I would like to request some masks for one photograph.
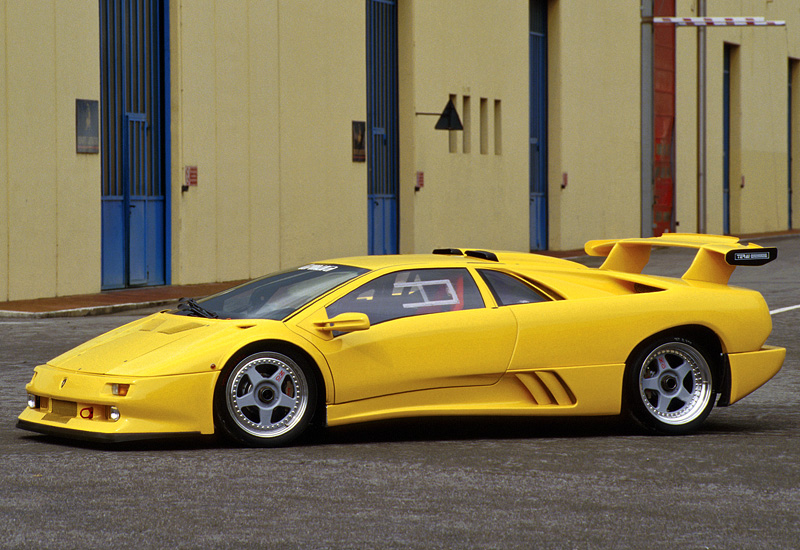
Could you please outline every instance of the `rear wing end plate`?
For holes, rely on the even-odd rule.
[[[585,246],[586,253],[592,256],[606,256],[607,258],[600,269],[630,273],[640,273],[648,263],[652,247],[676,247],[696,249],[697,253],[691,265],[682,277],[683,279],[723,284],[727,284],[736,266],[744,265],[757,266],[763,265],[777,258],[777,249],[762,247],[752,243],[742,244],[737,237],[699,234],[690,234],[670,233],[659,237],[599,240],[588,241]]]

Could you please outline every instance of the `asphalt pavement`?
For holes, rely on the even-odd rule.
[[[774,314],[770,343],[788,348],[786,364],[774,379],[736,405],[715,409],[700,432],[685,437],[646,436],[617,419],[512,419],[508,418],[405,420],[331,429],[297,447],[258,450],[237,448],[213,438],[112,447],[70,443],[15,429],[16,417],[25,405],[25,390],[34,366],[92,337],[148,313],[152,308],[95,317],[0,318],[0,548],[370,548],[587,548],[798,549],[800,522],[800,353],[797,328],[800,323],[800,236],[758,239],[757,243],[779,247],[779,259],[765,267],[737,269],[730,283],[761,290]],[[679,276],[689,260],[684,251],[656,250],[647,271]],[[584,263],[597,265],[596,258],[579,258]]]

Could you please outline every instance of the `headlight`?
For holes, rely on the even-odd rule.
[[[119,409],[115,406],[110,406],[108,415],[110,420],[115,422],[119,420],[121,416],[120,413]]]

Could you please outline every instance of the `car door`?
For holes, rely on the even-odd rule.
[[[470,271],[463,268],[398,270],[376,277],[301,321],[298,325],[311,335],[311,341],[326,357],[334,379],[336,404],[385,395],[435,388],[494,384],[508,368],[515,344],[517,329],[515,318],[508,308],[487,308]],[[324,321],[350,314],[361,314],[369,317],[369,329],[337,332],[325,327]]]

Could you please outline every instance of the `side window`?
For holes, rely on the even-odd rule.
[[[522,281],[505,273],[489,270],[480,270],[479,272],[489,287],[497,303],[502,306],[549,301],[549,299],[542,295],[533,288]]]
[[[483,308],[484,304],[476,284],[466,269],[421,269],[400,271],[381,276],[365,284],[341,298],[326,308],[327,314],[331,318],[341,313],[350,312],[364,313],[368,315],[371,325],[402,317],[467,309]]]

